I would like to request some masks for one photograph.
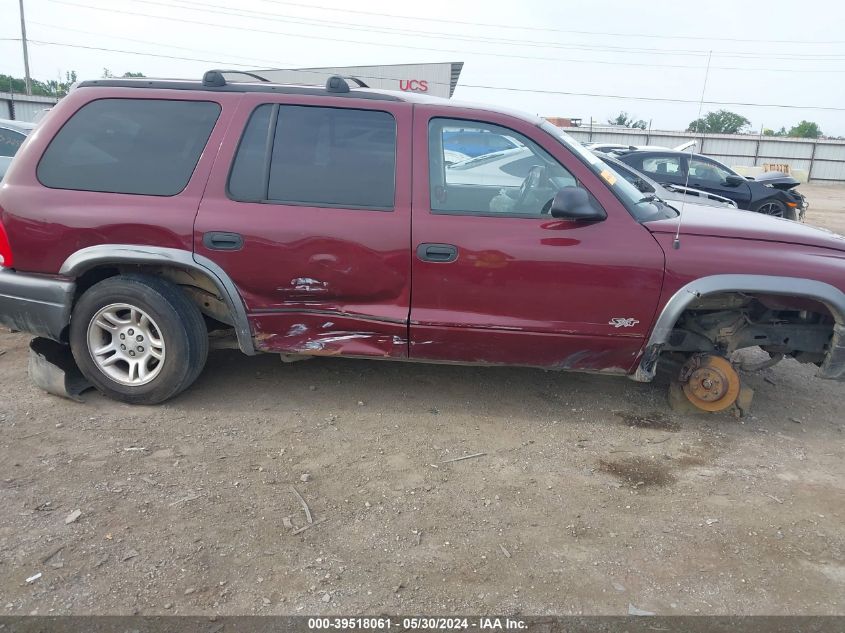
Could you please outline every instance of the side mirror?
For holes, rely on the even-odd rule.
[[[565,187],[557,192],[551,204],[550,213],[552,217],[556,218],[582,222],[599,221],[606,219],[606,212],[602,209],[597,209],[591,204],[589,194],[581,187]]]
[[[732,187],[736,187],[746,182],[745,178],[737,175],[730,174],[726,177],[725,182],[726,185]]]

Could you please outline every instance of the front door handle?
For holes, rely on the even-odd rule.
[[[456,246],[450,244],[422,243],[417,247],[417,257],[422,261],[438,263],[450,263],[456,261],[458,254],[458,250]]]
[[[227,232],[208,232],[203,235],[203,243],[208,249],[215,250],[231,251],[240,250],[243,246],[244,240],[240,234]]]

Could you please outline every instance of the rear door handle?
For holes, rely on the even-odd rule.
[[[450,263],[456,261],[458,254],[458,250],[456,246],[450,244],[422,243],[417,247],[417,257],[422,261],[441,263]]]
[[[208,232],[203,235],[203,243],[208,249],[215,250],[231,251],[240,250],[243,246],[244,240],[240,234],[227,232]]]

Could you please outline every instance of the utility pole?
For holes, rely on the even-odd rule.
[[[32,88],[29,65],[26,30],[24,10],[24,0],[19,0],[21,27],[21,35],[25,72],[25,91],[27,95],[32,95]]]

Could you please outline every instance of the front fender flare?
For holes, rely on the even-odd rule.
[[[152,246],[106,244],[84,248],[70,255],[62,265],[59,274],[71,278],[76,278],[88,270],[101,265],[120,264],[155,265],[169,265],[196,271],[205,275],[212,281],[231,312],[240,349],[247,355],[255,355],[255,350],[245,305],[234,283],[222,268],[209,259],[186,250]]]
[[[656,321],[636,371],[630,377],[637,382],[650,382],[654,378],[659,356],[681,314],[699,297],[726,292],[741,292],[804,297],[819,301],[829,309],[835,320],[834,333],[830,351],[819,371],[819,377],[838,379],[845,378],[845,310],[845,293],[830,284],[810,279],[763,275],[726,274],[703,277],[693,281],[680,288],[668,301]]]

